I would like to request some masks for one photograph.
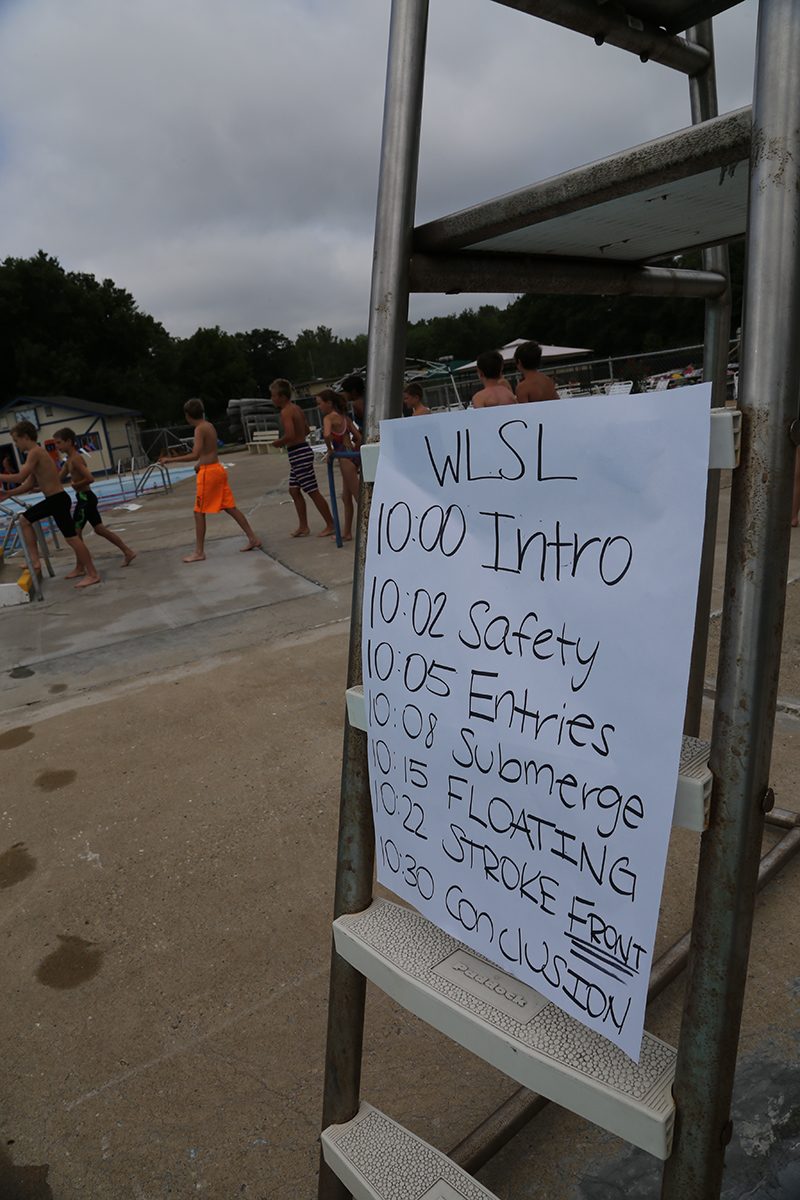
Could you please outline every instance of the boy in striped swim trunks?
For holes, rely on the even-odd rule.
[[[95,493],[90,489],[95,480],[76,444],[76,433],[70,428],[66,427],[53,434],[57,451],[67,457],[59,473],[62,484],[68,477],[75,491],[76,500],[72,515],[78,537],[83,538],[83,529],[89,523],[95,533],[115,545],[124,555],[122,567],[127,567],[137,555],[131,550],[117,534],[107,528],[102,522]],[[76,567],[64,578],[74,578],[85,575],[85,568],[76,557]]]
[[[325,522],[325,529],[317,537],[327,537],[335,533],[331,510],[319,489],[315,473],[313,452],[306,440],[309,429],[307,421],[301,409],[291,401],[292,385],[288,380],[278,378],[269,386],[274,405],[279,409],[283,435],[271,444],[275,447],[286,447],[290,464],[289,491],[296,509],[299,523],[297,528],[290,536],[301,537],[310,535],[304,493],[309,496]]]
[[[206,529],[206,514],[224,511],[234,519],[248,538],[248,544],[242,548],[242,553],[261,547],[261,542],[252,529],[243,513],[236,507],[234,498],[228,483],[227,472],[219,461],[217,452],[218,440],[215,427],[204,418],[203,401],[195,398],[186,402],[184,409],[187,419],[194,428],[194,445],[190,454],[168,458],[162,455],[161,461],[171,463],[196,461],[197,484],[195,507],[196,548],[193,554],[183,557],[184,564],[205,560],[204,545]]]

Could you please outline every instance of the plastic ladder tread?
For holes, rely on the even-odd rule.
[[[675,1110],[671,1092],[676,1050],[645,1031],[638,1065],[607,1039],[581,1025],[549,1001],[412,910],[379,898],[364,912],[340,917],[333,925],[336,950],[349,963],[407,1009],[522,1084],[664,1160],[671,1152]]]
[[[323,1155],[328,1166],[349,1189],[357,1200],[497,1200],[494,1195],[461,1169],[449,1158],[370,1105],[362,1102],[359,1111],[353,1119],[345,1124],[332,1126],[321,1133]]]

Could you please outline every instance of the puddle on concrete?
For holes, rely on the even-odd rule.
[[[49,1164],[34,1166],[16,1166],[4,1146],[0,1148],[0,1196],[9,1200],[53,1200],[53,1193],[47,1181],[49,1170]]]
[[[33,739],[34,735],[30,727],[19,727],[0,734],[0,750],[11,749],[15,748]]]
[[[10,677],[15,679],[32,677],[35,672],[31,669],[23,666],[19,666],[12,669],[9,673]]]
[[[800,1194],[800,1153],[798,1149],[798,1134],[800,1130],[800,1064],[787,1062],[777,1054],[764,1052],[743,1058],[738,1064],[732,1105],[733,1137],[726,1154],[721,1200],[796,1200]],[[660,1200],[662,1165],[641,1150],[628,1150],[592,1177],[582,1179],[575,1200]]]
[[[36,979],[45,986],[59,990],[74,988],[94,977],[99,972],[104,954],[101,949],[90,949],[95,943],[70,935],[58,935],[60,946],[43,960],[35,972]]]
[[[76,770],[68,769],[55,769],[42,771],[34,780],[35,785],[44,791],[49,792],[57,790],[66,786],[73,782],[77,774]]]
[[[18,842],[0,855],[0,890],[8,888],[20,882],[33,872],[36,867],[36,859],[29,854],[23,842]]]

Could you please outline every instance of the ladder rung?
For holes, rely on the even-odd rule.
[[[450,1159],[367,1103],[362,1103],[354,1119],[344,1124],[331,1126],[321,1134],[324,1161],[358,1200],[497,1200],[494,1195],[461,1169]]]
[[[675,1113],[671,1092],[676,1051],[645,1031],[638,1065],[607,1039],[577,1022],[535,991],[450,936],[416,912],[378,898],[365,912],[341,917],[333,925],[337,952],[361,973],[416,1015],[522,1084],[664,1160],[670,1155]]]
[[[672,824],[697,832],[703,832],[708,826],[710,800],[713,778],[708,766],[710,743],[701,739],[683,736]],[[346,690],[348,716],[350,724],[356,728],[366,731],[366,714],[363,687],[359,685]]]

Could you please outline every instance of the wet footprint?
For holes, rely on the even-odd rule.
[[[44,791],[51,792],[66,786],[72,782],[76,777],[77,771],[70,769],[62,769],[58,770],[46,770],[40,773],[34,780],[35,785]]]
[[[46,1180],[50,1169],[48,1164],[33,1166],[15,1165],[10,1155],[4,1148],[0,1148],[0,1196],[15,1200],[53,1200],[53,1193]],[[13,1139],[6,1144],[13,1144]]]
[[[25,743],[32,739],[34,735],[30,727],[19,727],[7,731],[0,735],[0,750],[8,749],[12,749]]]
[[[45,986],[60,990],[74,988],[94,977],[99,972],[104,954],[102,950],[89,948],[95,944],[76,936],[66,935],[58,935],[60,946],[43,960],[35,972],[36,979]]]
[[[0,856],[0,890],[10,887],[20,882],[33,872],[36,867],[36,859],[29,854],[24,843],[18,842]]]

